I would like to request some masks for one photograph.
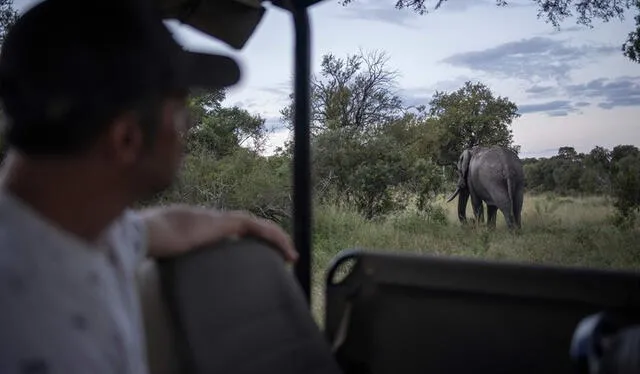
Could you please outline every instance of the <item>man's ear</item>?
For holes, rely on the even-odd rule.
[[[139,117],[132,113],[127,113],[116,118],[112,123],[107,134],[107,145],[109,157],[118,162],[124,164],[132,164],[138,161],[142,154],[144,145],[144,136],[139,123]]]

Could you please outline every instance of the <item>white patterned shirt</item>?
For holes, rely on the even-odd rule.
[[[0,374],[144,374],[148,372],[141,310],[136,287],[135,270],[146,254],[146,230],[134,212],[127,211],[105,231],[99,244],[91,244],[62,230],[6,191],[0,190]]]

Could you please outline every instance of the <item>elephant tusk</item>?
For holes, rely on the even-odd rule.
[[[446,202],[448,203],[452,201],[459,193],[460,191],[460,187],[457,187],[454,193],[448,198]]]

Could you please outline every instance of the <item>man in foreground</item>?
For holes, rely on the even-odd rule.
[[[235,84],[239,79],[239,68],[233,60],[220,56],[187,53],[177,45],[155,12],[141,1],[114,1],[46,0],[26,12],[11,29],[0,54],[0,94],[8,120],[5,136],[11,148],[2,168],[0,188],[0,373],[148,373],[140,308],[136,292],[134,271],[145,256],[171,256],[232,236],[254,235],[272,243],[288,261],[295,261],[297,255],[288,236],[274,224],[239,212],[227,213],[185,206],[161,207],[135,212],[129,208],[134,202],[148,198],[170,186],[181,164],[184,133],[188,130],[187,94],[191,88],[218,88]]]

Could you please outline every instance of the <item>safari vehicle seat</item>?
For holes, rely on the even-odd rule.
[[[148,344],[148,354],[151,372],[155,374],[184,373],[231,373],[238,374],[269,373],[288,374],[317,373],[336,374],[340,372],[326,341],[312,317],[299,285],[276,251],[264,243],[251,239],[224,242],[215,247],[198,249],[188,254],[172,259],[149,261],[140,269],[139,278]]]
[[[325,331],[328,339],[335,344],[335,356],[345,373],[407,374],[416,373],[509,373],[564,374],[577,372],[570,353],[574,333],[581,321],[590,326],[589,319],[602,312],[630,325],[640,320],[640,274],[600,270],[498,263],[415,255],[354,250],[345,250],[336,257],[327,272]],[[627,367],[638,367],[640,334],[633,339],[627,339],[636,350],[623,364]],[[346,272],[342,280],[337,277]]]

